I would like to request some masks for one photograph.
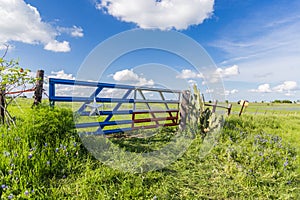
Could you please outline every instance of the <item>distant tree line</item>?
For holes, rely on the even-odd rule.
[[[273,101],[271,102],[273,103],[294,103],[290,100],[275,100]]]

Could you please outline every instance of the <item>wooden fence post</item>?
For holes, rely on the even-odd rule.
[[[33,106],[35,106],[41,103],[42,101],[43,88],[44,76],[44,70],[38,70],[36,76],[37,80],[36,81],[36,85],[34,95],[34,101]]]
[[[232,107],[232,104],[229,104],[227,109],[228,111],[228,117],[230,115]]]
[[[219,101],[215,100],[212,110],[212,113],[215,113],[216,111],[217,106],[218,102]]]
[[[180,130],[184,130],[186,126],[187,116],[188,116],[189,108],[190,92],[189,90],[186,90],[182,92],[182,100],[180,104],[180,122],[179,126]]]
[[[5,100],[4,96],[5,94],[5,90],[1,90],[0,88],[0,118],[1,122],[0,123],[3,124],[5,123]]]
[[[243,101],[243,102],[239,115],[240,117],[242,113],[245,106],[245,102],[247,101]]]

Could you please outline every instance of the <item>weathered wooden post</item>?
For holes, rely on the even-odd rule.
[[[4,124],[5,122],[5,97],[4,99],[5,94],[5,90],[1,90],[0,88],[0,116],[1,124]]]
[[[245,102],[244,100],[243,103],[239,113],[239,115],[240,117],[242,113],[244,108]]]
[[[182,100],[180,104],[180,121],[179,126],[180,130],[184,130],[186,126],[187,119],[189,110],[189,105],[190,95],[191,95],[189,90],[186,90],[182,92]]]
[[[216,111],[217,106],[218,102],[219,101],[215,100],[212,110],[212,113],[215,113]]]
[[[239,115],[240,117],[242,113],[245,106],[245,102],[247,101],[243,101],[242,105]]]
[[[37,80],[36,81],[36,85],[34,95],[34,101],[33,106],[35,106],[41,103],[42,101],[43,88],[44,76],[44,70],[38,70],[36,76]]]
[[[228,117],[230,115],[232,107],[232,104],[228,104],[228,109],[227,107],[228,113]]]
[[[241,109],[239,113],[239,116],[241,116],[244,109],[244,108],[248,107],[249,103],[247,100],[239,100],[241,101],[237,101],[239,102],[237,103],[241,105]]]

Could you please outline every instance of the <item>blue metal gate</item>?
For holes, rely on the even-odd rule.
[[[83,121],[76,123],[76,128],[82,129],[94,127],[98,129],[91,131],[92,134],[110,134],[135,130],[143,128],[146,129],[155,128],[165,126],[177,126],[179,122],[179,107],[181,95],[181,90],[176,90],[164,89],[160,88],[142,87],[95,82],[49,78],[49,99],[52,106],[57,102],[72,102],[80,104],[76,112],[80,117],[88,117],[87,121]],[[83,90],[86,86],[93,91],[90,95],[85,96],[65,95],[56,95],[56,89],[57,85],[69,86],[73,86],[73,92],[79,85]],[[121,96],[113,98],[102,95],[103,91],[108,89],[119,90],[123,91]],[[153,96],[153,98],[146,97],[145,93],[148,94]],[[125,105],[126,103],[125,109],[120,107]],[[119,115],[123,119],[117,119]],[[112,107],[108,107],[109,103]],[[89,117],[94,115],[97,117]]]

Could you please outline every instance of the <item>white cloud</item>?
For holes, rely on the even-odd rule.
[[[213,93],[215,91],[212,89],[206,89],[206,91],[205,92],[209,94]]]
[[[298,86],[297,82],[293,81],[284,81],[283,83],[276,86],[272,88],[271,88],[270,84],[265,84],[259,85],[257,89],[252,89],[249,91],[253,92],[264,93],[268,93],[272,92],[279,93],[286,92],[285,95],[288,96],[294,96],[295,92],[295,91],[299,89]]]
[[[97,10],[98,8],[122,21],[136,23],[139,27],[147,29],[152,28],[156,28],[164,30],[170,29],[174,28],[179,30],[183,29],[187,29],[191,25],[197,25],[203,23],[203,21],[211,16],[213,11],[214,0],[162,0],[159,1],[155,0],[97,0],[96,6]]]
[[[73,37],[82,37],[84,36],[83,29],[80,27],[74,26],[70,28],[64,27],[58,27],[57,30],[61,33],[65,33],[71,35]]]
[[[234,90],[225,90],[225,95],[228,96],[229,95],[238,93],[238,90],[236,89],[232,89]]]
[[[80,27],[73,26],[73,28],[71,30],[71,36],[76,37],[83,37],[84,36],[83,31],[84,30]]]
[[[113,79],[116,81],[125,83],[129,84],[133,84],[137,86],[143,86],[147,85],[150,86],[154,85],[154,81],[152,79],[148,80],[146,78],[142,77],[141,77],[132,70],[126,69],[125,70],[119,71],[114,74],[113,75]]]
[[[197,85],[197,82],[194,80],[188,80],[188,83],[191,85]]]
[[[183,69],[180,74],[176,76],[176,78],[183,79],[187,79],[200,78],[204,79],[205,77],[206,81],[205,81],[202,82],[203,85],[207,83],[205,82],[207,81],[211,83],[216,83],[221,81],[220,77],[225,78],[226,78],[239,75],[239,68],[237,65],[233,65],[233,66],[225,68],[218,68],[214,71],[211,73],[206,74],[204,75],[201,73],[197,73],[189,69]]]
[[[265,93],[273,92],[272,91],[270,87],[270,84],[261,84],[263,85],[259,85],[257,89],[253,89],[249,90],[252,92]]]
[[[277,92],[290,91],[296,90],[298,88],[297,83],[298,82],[292,81],[285,81],[284,83],[274,87],[273,90]]]
[[[0,0],[0,14],[1,18],[0,23],[0,42],[4,43],[8,43],[12,41],[16,41],[29,44],[40,44],[44,45],[44,49],[57,52],[66,52],[70,51],[69,42],[65,41],[60,42],[55,39],[60,33],[56,28],[49,24],[43,21],[37,8],[30,5],[31,4],[26,4],[24,0]],[[70,34],[77,37],[83,37],[81,28],[74,26],[70,30]]]
[[[69,79],[73,80],[76,78],[72,75],[74,74],[68,74],[63,71],[65,70],[61,70],[56,72],[54,70],[53,72],[52,70],[51,75],[48,76],[48,78],[52,78],[65,79]]]
[[[95,91],[95,87],[83,86],[78,86],[68,85],[58,84],[56,85],[55,86],[55,94],[59,96],[75,96],[88,97]],[[70,80],[75,80],[75,78],[73,74],[64,73],[66,72],[63,70],[59,70],[61,71],[51,71],[50,75],[46,75],[45,78],[44,90],[45,89],[47,92],[49,88],[49,78],[65,79]]]
[[[203,74],[201,73],[197,73],[189,69],[183,69],[180,74],[176,76],[176,78],[183,79],[198,78],[203,78]]]
[[[215,71],[219,74],[220,74],[221,77],[225,78],[238,75],[240,74],[239,69],[240,68],[236,65],[234,65],[232,66],[224,69],[220,68],[219,68]]]
[[[56,41],[58,40],[54,40],[50,42],[45,45],[44,48],[46,50],[57,52],[69,52],[71,50],[69,44],[70,43],[66,41],[60,42]]]
[[[296,95],[296,94],[295,90],[294,92],[290,92],[290,91],[286,93],[285,92],[285,96],[291,97]]]

